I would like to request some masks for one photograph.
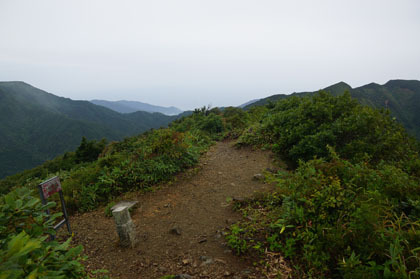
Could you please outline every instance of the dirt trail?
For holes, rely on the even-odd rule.
[[[263,278],[253,267],[251,260],[233,255],[227,246],[221,232],[241,217],[239,213],[233,211],[228,201],[230,197],[243,198],[252,196],[254,192],[268,190],[271,186],[253,179],[254,174],[259,173],[272,166],[272,159],[269,152],[255,151],[248,149],[235,149],[229,141],[218,143],[210,148],[209,152],[201,158],[198,172],[190,176],[180,175],[177,181],[169,185],[164,185],[157,191],[129,197],[139,201],[140,206],[131,213],[140,240],[135,249],[124,249],[119,247],[113,219],[105,217],[103,209],[88,213],[74,216],[71,220],[73,229],[76,233],[74,240],[78,244],[83,244],[89,259],[87,263],[89,269],[98,269],[103,268],[109,270],[111,278],[160,278],[165,275],[187,274],[191,276],[182,278]],[[180,235],[169,232],[174,228],[179,228]]]

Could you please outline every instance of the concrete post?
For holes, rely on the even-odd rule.
[[[113,206],[112,212],[116,225],[118,235],[119,237],[121,247],[128,247],[133,248],[137,242],[137,240],[134,225],[130,216],[129,210],[129,206],[124,204],[119,205]]]

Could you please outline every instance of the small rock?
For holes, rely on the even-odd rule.
[[[213,262],[213,259],[210,258],[208,259],[202,263],[201,264],[200,266],[202,266],[200,267],[204,266],[208,265],[213,264],[214,260]]]
[[[222,175],[222,172],[218,172],[219,175]]]
[[[191,260],[189,259],[185,259],[183,260],[182,261],[183,265],[187,265],[191,263]]]
[[[175,276],[175,279],[192,279],[193,277],[191,275],[185,274],[179,274]]]
[[[214,262],[212,258],[207,256],[200,256],[200,260],[203,261],[200,266],[202,267],[203,266],[209,265],[213,263]]]
[[[215,262],[223,264],[227,264],[225,263],[227,262],[221,259],[215,259]]]
[[[167,268],[163,266],[159,266],[158,269],[160,272],[165,273],[167,272]]]
[[[177,235],[181,235],[181,231],[179,227],[177,226],[175,227],[173,227],[170,231],[171,234]]]
[[[232,250],[228,249],[224,250],[224,252],[225,254],[232,253]]]
[[[262,174],[258,173],[256,174],[254,174],[253,179],[256,180],[263,180],[264,178],[264,176]]]
[[[229,271],[225,271],[224,276],[226,277],[231,276],[231,273]]]
[[[236,186],[236,184],[234,183],[230,183],[231,186]]]
[[[213,258],[206,256],[203,255],[202,257],[201,255],[199,259],[202,261],[206,261]]]
[[[243,270],[242,273],[244,275],[250,275],[251,273],[251,271],[247,270]]]

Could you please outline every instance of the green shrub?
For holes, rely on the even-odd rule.
[[[280,101],[265,114],[261,124],[244,133],[240,139],[240,143],[259,144],[271,144],[275,152],[285,156],[297,165],[299,160],[309,160],[315,157],[319,158],[328,156],[327,145],[332,146],[341,157],[356,163],[367,159],[373,164],[377,164],[382,160],[411,168],[411,173],[418,173],[420,169],[418,163],[413,164],[413,156],[418,159],[418,147],[416,141],[407,134],[402,126],[389,116],[389,112],[377,110],[358,104],[356,100],[352,99],[349,93],[336,97],[324,92],[320,92],[312,97],[293,97]],[[408,166],[407,162],[412,162]]]
[[[112,213],[111,208],[116,205],[116,202],[114,201],[110,201],[112,202],[109,202],[106,206],[104,210],[104,213],[106,217],[112,217]]]
[[[75,155],[75,159],[76,163],[87,162],[91,162],[97,160],[97,159],[99,155],[105,147],[106,145],[106,140],[104,139],[98,142],[99,141],[93,140],[90,141],[83,137],[80,145],[76,150]]]
[[[233,228],[228,240],[235,238],[235,243],[228,242],[233,248],[238,249],[237,243],[241,243],[240,247],[252,247],[248,244],[255,239],[265,238],[264,246],[270,251],[280,252],[295,265],[300,266],[307,276],[318,278],[333,278],[337,277],[348,278],[418,278],[420,274],[420,241],[419,202],[420,192],[419,181],[410,176],[397,167],[383,163],[374,169],[366,162],[354,164],[348,161],[340,159],[332,153],[333,159],[329,162],[319,159],[303,162],[294,173],[281,175],[278,179],[278,188],[276,192],[260,200],[253,201],[244,211],[255,220],[256,224],[245,222]],[[238,230],[257,232],[250,236],[238,239]]]
[[[224,108],[223,110],[216,108],[211,109],[204,107],[200,109],[196,109],[190,117],[185,117],[175,121],[169,126],[173,129],[180,132],[184,132],[188,131],[191,133],[198,133],[205,137],[209,137],[212,139],[216,140],[224,138],[237,138],[248,125],[250,120],[249,114],[240,108],[230,107]]]
[[[213,114],[210,114],[202,120],[198,127],[202,130],[209,133],[210,134],[218,134],[223,132],[224,128],[222,120],[222,116],[215,114],[211,113]]]
[[[113,197],[129,191],[146,189],[160,182],[169,180],[177,173],[196,164],[201,153],[208,145],[210,141],[189,133],[183,133],[168,129],[159,129],[140,136],[127,139],[120,143],[114,143],[97,161],[86,164],[79,164],[77,168],[73,169],[63,181],[63,189],[66,200],[70,209],[83,212],[95,209],[100,204],[106,203]]]
[[[233,138],[237,138],[249,124],[249,114],[247,113],[243,110],[239,108],[233,107],[228,107],[223,111],[223,115],[225,123],[225,128],[228,132],[228,137]]]
[[[234,250],[237,254],[241,254],[247,251],[248,247],[247,241],[243,239],[244,229],[236,225],[232,225],[230,234],[226,236],[227,243],[230,247],[234,249]]]
[[[54,202],[46,205],[42,205],[40,200],[31,196],[31,190],[22,188],[12,191],[0,198],[0,278],[10,279],[15,278],[89,278],[83,266],[79,261],[82,248],[81,246],[70,248],[70,239],[61,244],[56,241],[47,241],[48,234],[56,234],[52,228],[54,220],[59,214],[47,218],[45,210],[54,206]]]

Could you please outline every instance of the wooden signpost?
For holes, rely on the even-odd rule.
[[[41,200],[44,205],[47,204],[47,199],[51,196],[56,193],[59,193],[61,204],[64,219],[62,220],[54,226],[54,230],[57,230],[65,224],[66,224],[68,232],[71,233],[71,230],[68,215],[66,210],[64,198],[60,181],[58,176],[56,176],[43,182],[38,185],[40,194]],[[50,212],[48,208],[47,210],[47,214],[50,215]],[[54,239],[54,236],[51,236],[52,239]]]

